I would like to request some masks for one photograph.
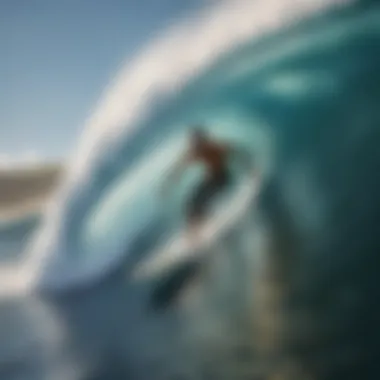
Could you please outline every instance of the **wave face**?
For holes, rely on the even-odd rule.
[[[0,278],[19,281],[31,272],[34,289],[45,291],[74,290],[66,297],[41,298],[52,306],[53,336],[46,329],[48,324],[43,315],[40,330],[28,324],[26,328],[2,329],[11,348],[9,374],[21,370],[31,379],[31,366],[18,366],[20,355],[13,359],[19,344],[13,333],[23,338],[29,330],[47,347],[43,352],[26,345],[25,358],[32,352],[31,361],[69,371],[66,375],[49,374],[34,378],[107,379],[134,378],[143,379],[239,379],[256,378],[341,380],[378,378],[380,311],[378,277],[380,242],[378,231],[380,210],[379,151],[380,45],[380,10],[368,2],[330,9],[332,2],[298,1],[296,10],[293,1],[225,2],[194,22],[184,23],[157,42],[117,77],[101,106],[92,117],[66,183],[31,244],[24,272],[18,277],[10,273],[0,273]],[[235,142],[254,153],[265,180],[259,197],[246,206],[244,217],[238,218],[205,251],[207,260],[191,260],[177,265],[165,262],[167,273],[151,271],[146,278],[134,277],[140,264],[153,264],[154,254],[181,226],[181,209],[197,173],[187,178],[167,203],[157,197],[162,176],[184,145],[189,125],[200,122],[208,126],[215,136]],[[76,366],[89,376],[74,373]],[[328,8],[327,14],[316,14]]]
[[[181,219],[180,209],[191,183],[191,179],[175,192],[170,204],[162,204],[157,197],[162,176],[182,149],[190,125],[200,123],[207,125],[212,133],[219,138],[231,140],[255,153],[258,163],[270,183],[280,183],[283,198],[294,213],[294,217],[303,233],[321,235],[331,219],[331,205],[338,188],[334,184],[348,170],[354,155],[358,155],[357,171],[364,163],[355,150],[359,139],[365,143],[373,131],[363,125],[371,125],[374,117],[372,105],[378,98],[378,45],[370,42],[379,37],[379,11],[356,8],[346,8],[299,23],[294,21],[324,9],[332,2],[301,2],[297,11],[284,13],[287,3],[278,8],[273,5],[267,17],[262,13],[259,27],[241,12],[241,31],[225,45],[210,39],[207,46],[201,46],[201,39],[191,35],[193,28],[188,25],[175,31],[178,35],[164,40],[133,63],[127,74],[123,72],[106,98],[104,107],[92,119],[82,147],[55,208],[47,215],[45,223],[32,245],[29,265],[35,268],[33,275],[34,285],[43,290],[61,290],[89,284],[102,278],[130,258],[137,261],[155,247],[160,237],[171,235]],[[185,41],[187,50],[199,43],[199,55],[196,46],[188,55],[195,58],[179,60],[180,72],[157,69],[157,80],[152,80],[152,59],[158,50],[166,49],[162,57],[167,57],[168,51],[177,47]],[[211,13],[222,20],[219,24],[210,19],[205,29],[222,30],[227,20],[220,16],[233,14],[230,3]],[[254,6],[241,2],[247,9]],[[260,39],[254,32],[260,30]]]

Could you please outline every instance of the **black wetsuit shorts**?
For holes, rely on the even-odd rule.
[[[189,201],[187,213],[189,217],[203,217],[208,210],[209,204],[216,198],[214,197],[218,195],[226,189],[229,185],[231,181],[231,177],[229,172],[226,170],[222,171],[214,176],[209,178],[202,182],[200,184],[195,190]]]

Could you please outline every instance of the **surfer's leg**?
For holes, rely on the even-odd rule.
[[[188,241],[191,246],[196,243],[199,239],[202,225],[203,218],[199,215],[194,215],[189,217],[188,216],[187,225],[187,233]]]
[[[189,233],[189,239],[194,242],[197,241],[210,206],[211,202],[227,188],[230,183],[230,174],[226,171],[214,177],[208,179],[201,183],[194,193],[188,204],[187,213],[187,225]]]
[[[207,208],[208,202],[211,196],[211,192],[213,185],[210,181],[205,181],[198,186],[188,203],[186,213],[188,234],[190,242],[196,242],[200,233],[203,222],[207,212]]]

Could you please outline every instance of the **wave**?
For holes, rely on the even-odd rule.
[[[20,262],[24,257],[24,252],[29,240],[34,232],[38,229],[42,218],[41,214],[37,212],[33,213],[30,212],[25,214],[7,218],[0,219],[0,268],[10,264],[15,264]]]
[[[0,234],[5,234],[13,232],[13,231],[17,233],[18,230],[27,230],[35,228],[42,219],[42,212],[38,211],[32,211],[24,213],[18,215],[4,218],[0,218]]]
[[[378,13],[362,12],[360,17],[348,12],[342,17],[337,6],[349,3],[341,1],[298,1],[296,9],[291,1],[264,1],[256,2],[244,1],[222,3],[171,30],[120,73],[90,120],[66,181],[29,250],[30,258],[26,263],[33,285],[45,290],[66,289],[98,280],[117,267],[128,257],[138,257],[155,246],[158,239],[171,234],[179,219],[176,211],[182,202],[191,179],[178,191],[169,206],[159,203],[156,196],[162,175],[179,152],[184,143],[189,125],[200,122],[206,124],[217,136],[235,141],[256,153],[259,165],[267,176],[278,168],[278,140],[281,136],[281,120],[294,117],[295,104],[303,104],[307,109],[315,100],[330,99],[333,92],[339,92],[350,66],[335,53],[344,47],[353,58],[357,52],[352,41],[359,39],[366,33],[378,33]]]

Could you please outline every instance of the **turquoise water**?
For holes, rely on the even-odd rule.
[[[58,362],[75,363],[85,375],[73,379],[135,379],[216,378],[243,378],[242,367],[261,367],[260,355],[251,347],[259,343],[258,333],[247,330],[252,311],[262,307],[253,301],[253,280],[258,276],[253,256],[273,258],[273,273],[284,270],[292,295],[282,300],[279,316],[288,316],[286,336],[267,359],[272,371],[287,360],[318,379],[377,379],[379,344],[378,274],[380,247],[377,228],[380,214],[378,170],[380,161],[379,152],[380,44],[380,9],[368,3],[345,9],[280,31],[264,39],[247,40],[242,46],[232,48],[184,85],[179,92],[164,97],[137,122],[136,131],[127,136],[124,132],[105,144],[85,173],[78,176],[69,188],[57,214],[48,216],[39,234],[48,245],[32,244],[32,253],[45,257],[44,265],[35,278],[36,289],[56,293],[49,304],[66,339],[44,342],[58,348]],[[163,174],[182,150],[189,124],[204,123],[216,137],[234,142],[252,153],[266,180],[256,204],[247,205],[248,214],[259,219],[242,220],[210,249],[222,256],[201,277],[198,262],[192,262],[167,276],[135,282],[131,275],[137,264],[182,223],[182,208],[193,181],[190,176],[167,202],[157,197]],[[182,297],[186,280],[195,274],[200,288],[201,307],[183,308],[174,301]],[[264,225],[271,249],[267,250],[250,244],[249,235],[260,237]],[[168,307],[158,311],[151,308],[157,297]],[[71,291],[62,295],[57,290]]]
[[[371,84],[367,78],[376,67],[377,55],[372,42],[378,32],[378,16],[376,12],[369,12],[353,18],[348,14],[336,17],[334,22],[329,18],[321,19],[286,30],[279,36],[274,36],[260,42],[250,42],[221,58],[210,68],[206,68],[173,97],[164,98],[143,117],[132,134],[125,138],[121,136],[103,147],[106,153],[95,159],[96,165],[84,176],[92,179],[85,183],[80,180],[78,187],[73,189],[65,205],[64,214],[59,222],[61,231],[54,244],[58,260],[67,261],[67,270],[81,282],[104,275],[109,267],[116,267],[127,251],[132,250],[131,241],[152,223],[170,226],[181,223],[181,209],[185,200],[186,186],[173,195],[172,202],[162,202],[157,198],[163,175],[183,149],[190,124],[203,123],[219,139],[231,141],[251,151],[265,176],[277,177],[292,169],[292,157],[304,165],[315,166],[317,142],[327,134],[338,133],[341,122],[347,124],[346,128],[365,112],[366,100],[363,96],[351,101],[351,88],[361,88],[364,93]],[[315,181],[316,171],[322,169],[313,167],[306,174],[309,181]],[[59,282],[63,274],[54,275],[54,281]],[[311,214],[319,211],[312,211],[313,205],[308,205]],[[63,264],[57,264],[57,268],[62,271]]]

